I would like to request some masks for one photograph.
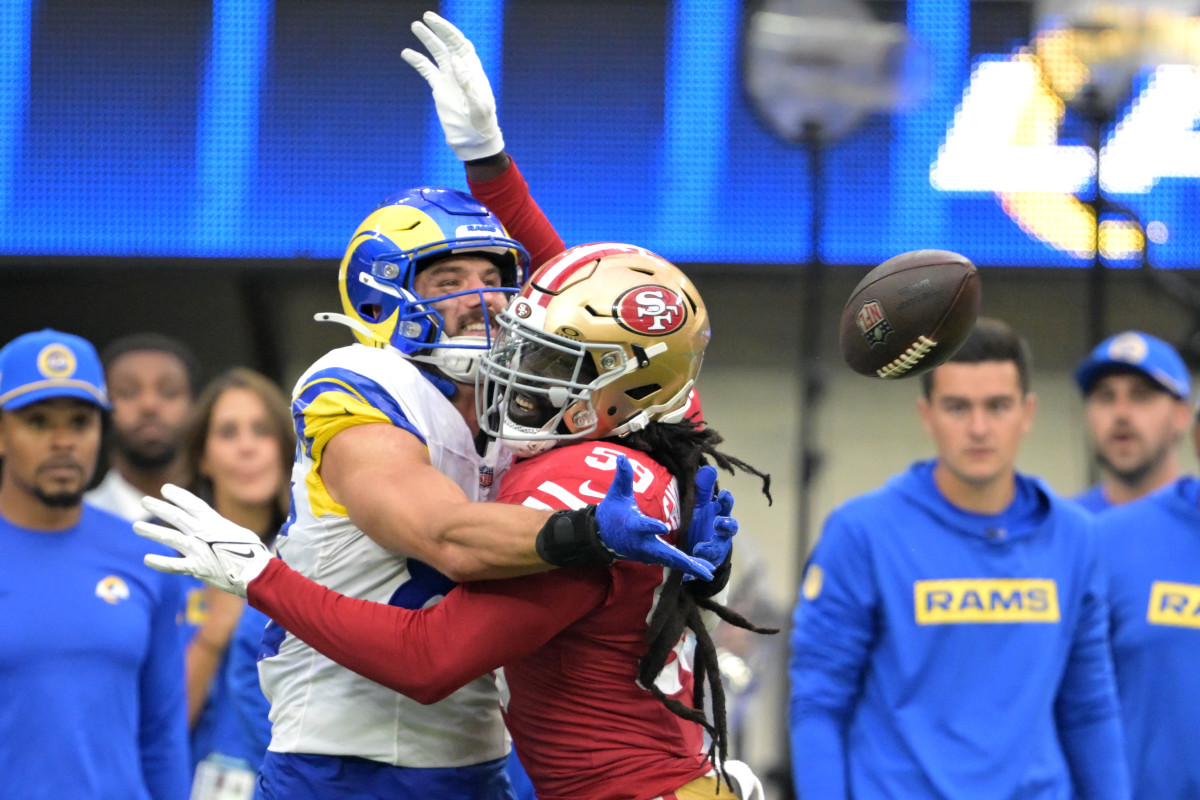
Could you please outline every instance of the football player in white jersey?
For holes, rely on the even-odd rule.
[[[529,259],[488,210],[466,194],[448,189],[421,188],[388,199],[358,226],[341,264],[338,280],[344,313],[318,315],[351,326],[360,342],[322,356],[299,380],[293,393],[293,413],[299,441],[294,469],[291,517],[278,540],[279,556],[302,574],[350,596],[415,609],[434,603],[460,580],[506,577],[570,565],[606,564],[625,556],[666,564],[711,577],[711,564],[685,555],[659,539],[667,526],[640,514],[631,495],[551,517],[550,511],[482,502],[510,458],[501,447],[481,457],[474,410],[474,370],[495,334],[495,316],[523,280]],[[334,663],[275,625],[265,633],[259,675],[271,704],[272,741],[260,774],[258,797],[290,800],[421,796],[451,798],[509,798],[511,790],[504,772],[507,746],[494,679],[480,677],[433,706],[420,705]],[[227,558],[250,552],[229,545]],[[154,510],[170,520],[169,505]]]

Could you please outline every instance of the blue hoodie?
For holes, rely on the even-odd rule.
[[[1200,480],[1187,476],[1145,498],[1113,508],[1096,519],[1109,575],[1112,646],[1135,799],[1146,800],[1200,798],[1200,764],[1194,738],[1200,730]]]
[[[1071,498],[1075,502],[1087,510],[1094,513],[1099,513],[1113,507],[1104,494],[1101,484],[1096,484],[1085,491]]]
[[[1130,797],[1106,628],[1107,608],[1091,516],[1071,502],[1056,498],[1039,480],[1017,475],[1015,501],[1001,514],[981,515],[953,507],[936,489],[933,461],[917,463],[876,491],[850,501],[831,514],[806,572],[792,632],[790,729],[795,784],[802,800],[910,798],[958,800],[1062,800]]]

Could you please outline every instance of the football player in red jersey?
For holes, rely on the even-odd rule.
[[[522,578],[461,584],[434,606],[415,611],[347,598],[307,580],[277,559],[265,560],[246,588],[250,603],[333,660],[422,702],[434,703],[474,677],[503,668],[506,722],[540,800],[751,797],[757,782],[741,764],[718,778],[725,747],[724,707],[714,650],[701,614],[706,609],[739,626],[756,628],[712,601],[713,583],[685,582],[681,573],[630,562],[615,562],[606,569],[563,569]],[[715,470],[706,461],[759,474],[745,463],[717,452],[720,434],[682,419],[710,335],[706,309],[694,287],[677,267],[640,248],[615,243],[574,247],[544,264],[500,318],[501,334],[482,362],[478,408],[481,428],[525,456],[501,479],[500,500],[564,512],[560,536],[574,536],[568,512],[598,499],[615,479],[642,512],[666,522],[675,537],[684,535],[682,521],[730,513],[729,494],[711,495]],[[228,572],[244,569],[222,544],[255,545],[234,526],[191,525],[177,510],[164,516],[191,537],[143,526],[138,529],[194,558],[210,555]],[[719,525],[710,541],[683,543],[712,559],[728,546],[734,529]],[[713,720],[703,712],[705,683],[712,693]],[[705,753],[704,731],[712,740]]]

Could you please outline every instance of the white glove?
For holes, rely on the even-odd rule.
[[[223,591],[246,597],[248,584],[264,570],[273,555],[256,534],[224,518],[202,500],[183,488],[166,483],[162,488],[163,500],[147,496],[143,498],[141,505],[156,517],[172,525],[175,529],[143,521],[135,522],[132,527],[138,535],[161,543],[180,552],[182,558],[150,554],[144,557],[145,565],[162,572],[176,574],[190,574]]]
[[[404,49],[400,56],[418,71],[431,87],[436,110],[448,144],[461,161],[469,161],[496,155],[504,150],[504,143],[498,123],[495,99],[487,77],[473,45],[456,27],[433,12],[423,14],[424,24],[419,21],[412,23],[411,29],[433,56],[437,66],[426,56],[411,49]]]

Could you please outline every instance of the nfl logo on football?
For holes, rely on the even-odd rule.
[[[864,304],[857,314],[856,319],[858,327],[866,340],[872,345],[884,342],[893,329],[884,314],[882,306],[877,300],[871,300]]]

